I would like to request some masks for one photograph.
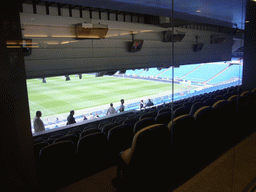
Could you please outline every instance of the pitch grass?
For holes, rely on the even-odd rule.
[[[30,113],[32,119],[38,109],[43,112],[43,116],[49,116],[63,113],[67,113],[71,110],[78,110],[102,105],[117,102],[122,99],[128,100],[138,98],[138,102],[141,97],[157,94],[162,92],[171,91],[171,83],[166,83],[154,81],[131,79],[116,77],[105,76],[96,78],[94,75],[83,74],[82,79],[79,79],[78,76],[72,75],[70,76],[71,80],[67,81],[62,76],[48,78],[46,79],[47,83],[42,83],[42,79],[33,79],[27,80],[27,84],[29,101]],[[175,84],[175,90],[187,88],[184,86]]]

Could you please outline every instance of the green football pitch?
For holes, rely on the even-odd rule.
[[[171,91],[172,86],[171,83],[167,83],[155,81],[132,79],[117,77],[106,76],[100,77],[95,77],[94,75],[84,74],[80,80],[78,76],[70,75],[70,81],[66,81],[65,77],[60,77],[62,76],[48,78],[46,79],[47,83],[42,83],[42,79],[31,79],[27,80],[27,84],[29,101],[30,113],[32,119],[38,109],[43,112],[43,116],[49,116],[64,113],[68,113],[71,109],[76,110],[84,109],[111,103],[118,102],[122,99],[129,100],[138,98],[138,101],[142,97],[158,94],[162,92]],[[175,91],[185,89],[185,86],[175,84]]]

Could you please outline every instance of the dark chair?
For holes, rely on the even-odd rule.
[[[105,124],[102,128],[102,133],[105,133],[103,134],[108,135],[108,131],[114,127],[121,124],[117,123],[108,123],[110,124]]]
[[[119,125],[111,129],[108,133],[107,139],[108,139],[111,151],[114,156],[118,156],[118,155],[121,151],[125,150],[130,147],[132,142],[133,136],[133,131],[132,127],[128,124],[124,125]]]
[[[39,171],[40,179],[42,183],[46,182],[53,185],[57,185],[60,183],[73,181],[72,180],[74,177],[74,171],[76,170],[75,161],[75,145],[70,141],[63,141],[53,144],[49,145],[41,149],[39,156]]]
[[[134,134],[140,130],[146,127],[151,125],[156,124],[155,119],[151,117],[147,117],[147,118],[142,119],[136,122],[134,126],[133,131]]]
[[[170,111],[166,111],[166,112],[160,114],[156,116],[155,120],[157,124],[163,124],[167,126],[171,120],[171,112]]]
[[[95,172],[100,170],[108,165],[108,164],[110,160],[109,151],[109,147],[106,135],[102,133],[92,133],[90,134],[85,136],[79,139],[77,146],[76,155],[77,159],[77,163],[79,166],[80,171],[79,171],[81,175],[87,174],[87,175]]]
[[[134,127],[134,125],[139,119],[139,117],[133,117],[131,118],[127,118],[124,122],[123,120],[123,124],[130,124],[131,127]]]
[[[157,114],[158,115],[162,113],[169,112],[171,113],[171,109],[167,108],[163,108],[159,110]]]
[[[191,107],[189,114],[193,116],[194,113],[200,108],[206,105],[202,102],[195,102]]]
[[[217,124],[216,130],[218,129],[220,133],[219,138],[219,142],[221,142],[223,147],[222,148],[224,151],[229,149],[235,145],[239,139],[241,132],[236,129],[235,129],[237,122],[238,121],[234,121],[235,111],[234,111],[231,103],[225,100],[220,100],[216,102],[211,106],[216,110],[217,116],[216,122]]]
[[[189,114],[190,110],[190,106],[188,107],[184,106],[186,107],[180,107],[175,110],[173,116],[173,118],[175,118],[182,115],[187,114]]]
[[[208,98],[210,99],[207,99],[203,102],[205,106],[211,106],[218,100],[214,99]]]
[[[124,151],[120,156],[121,157],[120,162],[118,165],[118,171],[117,178],[112,182],[117,184],[121,183],[120,187],[128,191],[161,191],[167,189],[167,185],[170,181],[170,171],[169,166],[171,165],[170,152],[170,137],[168,127],[160,124],[156,124],[145,128],[141,130],[135,134],[131,148]],[[122,175],[120,175],[119,170],[122,170]]]
[[[78,136],[70,134],[71,135],[66,135],[62,137],[58,138],[53,141],[53,143],[55,143],[63,141],[72,141],[75,146],[76,146],[78,140]]]
[[[39,153],[41,150],[43,148],[49,145],[48,143],[44,142],[40,143],[37,143],[33,145],[35,160],[37,165],[38,165],[39,157]]]
[[[198,154],[198,147],[195,142],[195,139],[197,136],[195,121],[194,117],[188,114],[185,114],[180,116],[173,119],[168,125],[169,130],[172,135],[171,141],[172,151],[170,155],[172,156],[172,160],[174,165],[173,169],[172,170],[174,174],[176,179],[175,180],[174,179],[172,184],[177,186],[184,182],[188,180],[193,176],[200,170],[201,166],[197,156]],[[183,168],[182,169],[186,170],[183,174],[179,174],[180,170],[181,166]],[[181,165],[179,166],[175,166],[176,165]],[[177,183],[174,182],[177,181]]]
[[[139,119],[141,120],[142,119],[149,117],[155,118],[157,114],[157,111],[153,111],[155,112],[148,112],[144,114],[140,115]]]
[[[84,136],[92,133],[101,132],[98,128],[92,128],[84,130],[81,134],[80,132],[80,138],[84,137]]]
[[[217,129],[218,124],[217,121],[218,117],[217,115],[217,111],[213,108],[209,106],[204,106],[197,110],[194,114],[194,116],[196,124],[196,129],[194,129],[195,134],[195,142],[197,143],[199,152],[201,153],[198,158],[202,161],[202,165],[207,165],[217,157],[220,153],[221,144],[218,140],[220,137],[221,132]],[[204,148],[200,147],[203,143]]]

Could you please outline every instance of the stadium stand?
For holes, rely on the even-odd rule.
[[[174,104],[174,119],[171,121],[171,113],[169,111],[173,103],[167,103],[165,107],[161,106],[143,111],[133,111],[129,113],[120,114],[109,119],[100,119],[94,122],[78,126],[74,126],[68,130],[61,130],[46,134],[44,134],[34,137],[34,150],[38,164],[39,174],[42,177],[51,173],[52,175],[60,174],[63,179],[62,170],[70,171],[74,166],[83,167],[84,173],[71,178],[77,180],[108,167],[119,162],[120,158],[118,154],[132,146],[132,138],[136,138],[141,131],[148,129],[160,121],[159,116],[164,115],[162,123],[169,127],[170,131],[175,137],[170,136],[172,146],[169,151],[173,157],[174,166],[168,167],[172,170],[171,174],[177,177],[167,189],[173,189],[190,178],[212,162],[221,155],[254,132],[255,128],[249,125],[253,122],[253,116],[250,112],[255,105],[256,97],[255,90],[242,92],[237,86],[225,89],[203,94],[177,101]],[[48,172],[44,168],[48,166],[52,167],[54,162],[58,162],[60,157],[55,154],[49,159],[47,152],[49,148],[50,154],[54,153],[55,148],[61,148],[58,153],[61,157],[68,154],[62,154],[66,145],[70,150],[66,151],[72,156],[69,162],[64,162]],[[180,166],[184,167],[186,163],[187,173],[181,176],[176,176]],[[140,120],[138,118],[148,114],[153,115]],[[212,99],[225,94],[225,99]],[[184,160],[192,152],[189,163]],[[94,168],[90,168],[90,163],[84,163],[84,161],[93,163]],[[104,161],[104,166],[99,166],[99,161]],[[75,166],[73,162],[76,158],[78,163]],[[113,123],[117,118],[120,123]],[[231,119],[237,119],[236,123]],[[200,147],[204,142],[204,148]],[[82,145],[82,140],[86,143]],[[227,141],[226,137],[231,138]],[[196,102],[201,99],[201,102]],[[178,113],[179,109],[182,112]],[[66,179],[67,175],[64,173]],[[52,161],[53,164],[49,165]]]

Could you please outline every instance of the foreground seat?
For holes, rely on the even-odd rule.
[[[47,184],[57,185],[60,183],[66,182],[70,182],[74,178],[73,174],[75,169],[76,171],[76,167],[74,163],[75,161],[75,145],[70,141],[63,141],[53,144],[49,145],[41,149],[39,156],[39,169],[40,181],[44,183],[45,182],[49,183]]]
[[[125,150],[130,147],[132,142],[133,136],[133,131],[132,127],[128,124],[126,125],[119,125],[111,129],[108,133],[107,139],[109,142],[111,154],[118,158],[119,153],[124,150]]]
[[[197,135],[194,116],[187,114],[174,118],[168,125],[168,129],[169,128],[172,135],[171,139],[171,154],[173,165],[173,169],[172,170],[175,176],[170,183],[170,187],[175,186],[179,186],[184,182],[190,179],[199,170],[201,165],[199,164],[197,154],[198,152],[195,137],[196,139]],[[181,167],[183,171],[181,175]]]
[[[92,133],[83,137],[79,139],[77,146],[76,155],[77,159],[77,163],[79,166],[80,173],[86,175],[84,174],[89,174],[94,172],[103,168],[108,164],[110,160],[109,151],[109,147],[106,135],[102,133],[96,132],[98,133]]]
[[[155,124],[155,119],[151,117],[147,117],[147,118],[142,119],[136,122],[134,126],[133,132],[134,134],[141,130],[142,129],[148,126]]]
[[[161,191],[166,190],[168,181],[168,175],[171,173],[169,169],[170,162],[170,144],[169,146],[170,138],[169,131],[167,126],[160,124],[156,124],[147,127],[139,131],[135,134],[131,148],[128,149],[123,152],[120,157],[120,163],[117,168],[122,170],[122,178],[119,174],[119,170],[117,177],[113,182],[116,188],[122,189],[122,191]]]

